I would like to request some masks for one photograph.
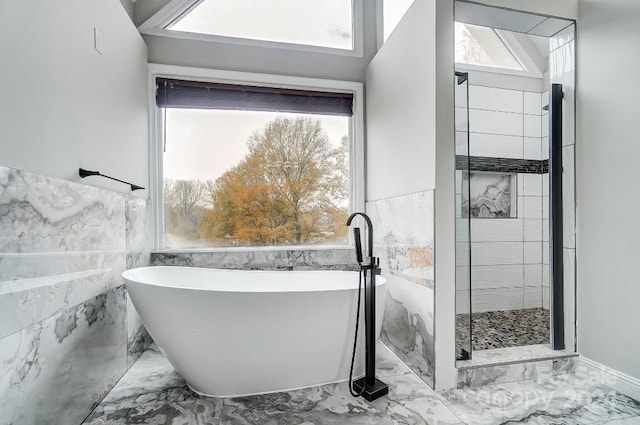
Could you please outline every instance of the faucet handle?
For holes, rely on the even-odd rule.
[[[356,257],[358,264],[362,264],[363,260],[362,246],[361,239],[360,228],[358,227],[353,228],[354,234],[354,238],[356,254]]]

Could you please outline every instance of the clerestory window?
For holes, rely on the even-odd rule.
[[[352,0],[269,0],[200,0],[166,25],[166,30],[252,40],[324,47],[348,50],[354,50],[354,5]]]

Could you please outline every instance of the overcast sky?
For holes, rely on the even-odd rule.
[[[263,128],[265,124],[279,116],[296,117],[303,114],[288,114],[269,112],[206,110],[180,109],[166,108],[166,151],[164,157],[164,177],[172,179],[215,179],[240,161],[248,151],[246,143],[252,133]],[[349,134],[349,117],[310,115],[311,118],[319,119],[333,146],[338,146],[342,137]]]
[[[205,0],[192,11],[169,28],[182,31],[257,39],[319,45],[329,47],[350,49],[352,45],[351,36],[351,0]]]

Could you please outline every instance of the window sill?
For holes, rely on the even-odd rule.
[[[200,253],[212,253],[255,252],[274,252],[297,251],[349,251],[354,249],[352,246],[336,245],[317,246],[312,245],[308,246],[279,246],[257,247],[222,247],[200,248],[186,248],[172,249],[174,248],[155,250],[151,252],[155,254],[177,254]]]

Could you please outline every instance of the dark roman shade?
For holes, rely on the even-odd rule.
[[[331,115],[352,116],[353,112],[353,93],[336,93],[316,91],[228,84],[192,81],[163,78],[156,78],[156,103],[158,107],[169,108],[240,110],[244,110]]]

